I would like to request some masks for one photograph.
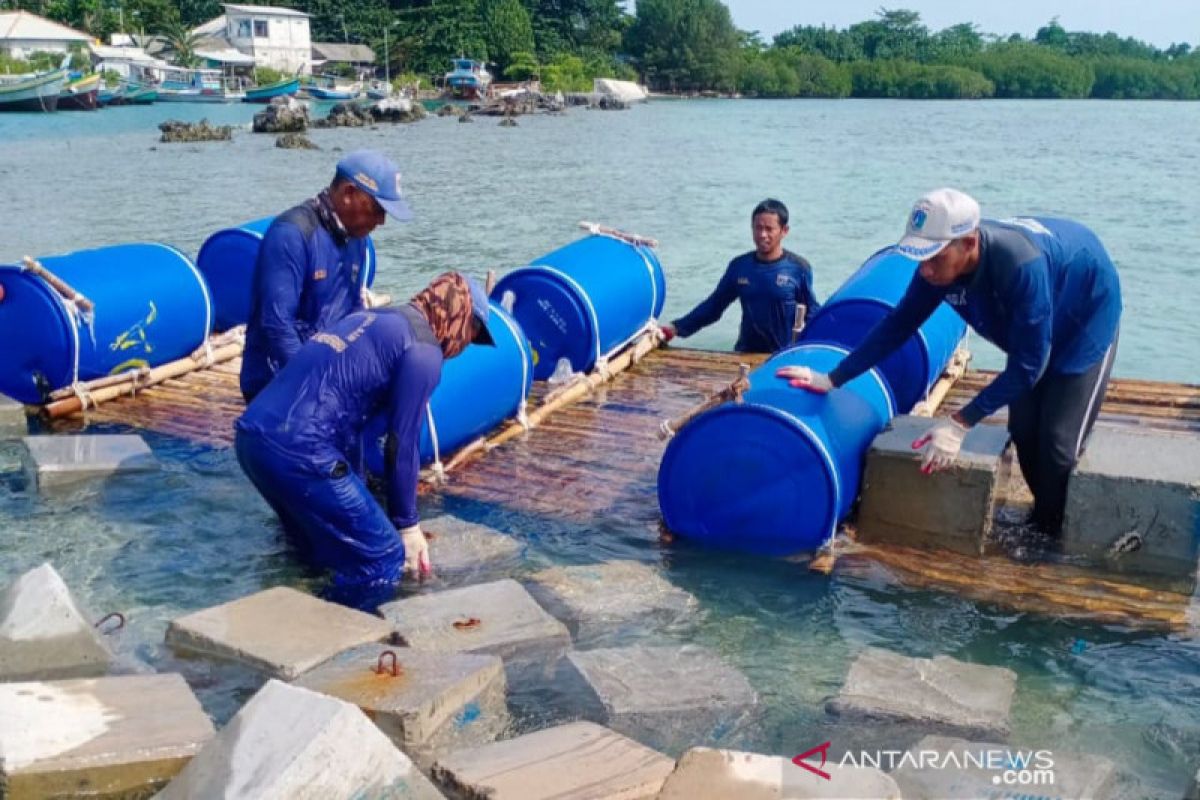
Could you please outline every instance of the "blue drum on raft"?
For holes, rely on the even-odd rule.
[[[806,366],[819,371],[830,371],[847,353],[846,348],[821,344],[801,344],[775,355],[753,372],[742,403],[726,403],[695,418],[674,436],[665,451],[658,475],[658,497],[666,528],[676,535],[716,547],[774,556],[813,551],[826,542],[849,512],[859,488],[864,452],[894,414],[891,396],[880,373],[874,369],[824,396],[791,387],[774,373],[782,366]]]
[[[422,465],[449,454],[494,429],[504,421],[521,413],[533,380],[532,355],[528,342],[514,319],[497,302],[491,301],[488,327],[496,346],[469,345],[464,352],[444,363],[440,382],[430,398],[421,435],[420,450]],[[380,412],[370,420],[364,432],[364,459],[367,470],[379,476],[384,472],[383,448],[386,431],[386,415]]]
[[[4,341],[4,355],[0,363],[0,392],[24,403],[41,403],[50,391],[137,367],[157,366],[189,355],[205,342],[212,326],[212,304],[206,283],[189,258],[170,246],[154,243],[135,243],[92,249],[38,259],[45,268],[95,304],[91,321],[42,278],[18,265],[0,265],[0,341]]]
[[[871,256],[830,298],[803,330],[799,342],[825,342],[853,348],[900,302],[919,265],[889,247]],[[892,391],[898,413],[908,413],[939,378],[966,332],[966,323],[948,304],[942,303],[914,335],[877,366]]]
[[[212,295],[215,315],[214,330],[223,331],[247,323],[250,313],[254,270],[262,239],[275,217],[271,216],[215,232],[204,242],[197,256],[197,266],[207,281]],[[376,268],[376,257],[373,243],[368,236],[367,259],[360,275],[360,287],[370,287],[374,283]]]
[[[598,362],[637,336],[662,310],[665,300],[665,276],[652,247],[600,234],[577,240],[503,276],[492,292],[493,299],[502,300],[511,293],[513,315],[529,338],[534,356],[534,378],[540,380],[551,377],[560,358],[567,358],[573,371],[589,372]]]

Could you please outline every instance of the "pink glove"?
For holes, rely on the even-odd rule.
[[[664,343],[669,343],[677,334],[675,327],[669,323],[660,327],[660,332]]]
[[[419,524],[402,529],[400,533],[405,552],[404,571],[405,575],[423,578],[431,574],[432,570],[430,559],[428,541],[426,537]]]
[[[824,373],[814,371],[807,367],[782,367],[777,370],[776,376],[788,381],[791,387],[803,389],[820,394],[831,392],[834,387],[828,375]]]
[[[912,447],[915,451],[924,449],[921,470],[925,475],[950,468],[955,462],[961,449],[963,441],[969,429],[950,417],[940,419],[931,426],[927,433],[913,442]]]

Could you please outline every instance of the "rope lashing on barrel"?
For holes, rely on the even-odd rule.
[[[514,321],[504,314],[495,314],[504,324],[506,328],[510,333],[517,348],[522,351],[522,376],[520,386],[520,398],[517,410],[516,421],[526,430],[530,430],[531,426],[528,415],[527,389],[529,381],[528,376],[529,365],[527,360],[524,356],[524,349],[523,345],[524,335],[516,326]],[[489,271],[489,281],[494,289],[495,278],[495,271]]]
[[[444,483],[447,477],[445,468],[440,457],[440,448],[436,425],[431,405],[427,403],[426,408],[426,414],[429,427],[431,443],[433,449],[434,459],[430,467],[434,477],[434,482],[438,484]]]
[[[80,388],[79,370],[80,366],[79,325],[81,321],[87,329],[92,346],[96,347],[94,324],[95,316],[95,306],[93,302],[64,281],[31,256],[24,256],[19,269],[32,273],[49,285],[59,299],[71,322],[75,343],[71,386],[85,411],[91,399],[85,388]]]
[[[709,410],[727,402],[742,403],[744,393],[750,388],[749,375],[751,367],[747,364],[739,364],[739,375],[731,384],[715,393],[701,403],[676,418],[663,421],[660,425],[658,435],[660,440],[666,440],[671,438],[696,417]]]

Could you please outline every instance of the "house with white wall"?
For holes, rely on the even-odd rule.
[[[0,12],[0,52],[4,52],[16,59],[26,59],[35,52],[68,53],[74,47],[86,45],[92,41],[92,37],[85,33],[73,29],[27,11]]]
[[[224,44],[237,51],[253,58],[256,66],[268,67],[291,74],[309,74],[311,70],[312,46],[308,14],[291,9],[266,6],[223,4],[225,14],[198,27],[192,31],[202,37],[197,50],[219,52]]]

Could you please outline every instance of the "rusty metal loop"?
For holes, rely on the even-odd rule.
[[[376,666],[372,669],[376,674],[381,675],[388,673],[393,677],[398,677],[401,671],[396,653],[392,650],[385,650],[380,654]],[[385,660],[390,656],[391,663],[390,670],[384,666]]]

